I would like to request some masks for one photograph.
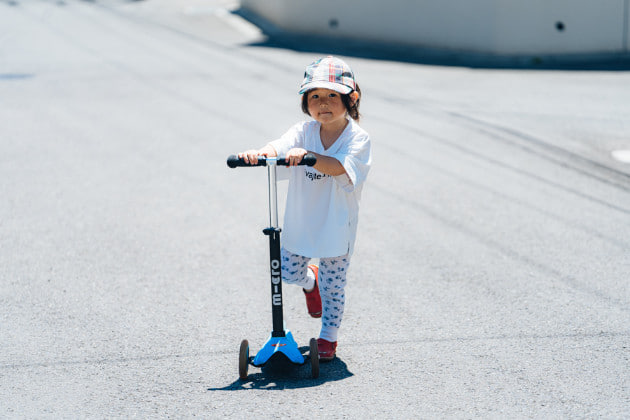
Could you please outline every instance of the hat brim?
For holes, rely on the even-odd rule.
[[[350,87],[342,84],[332,82],[324,81],[313,81],[301,87],[299,94],[302,94],[309,91],[314,89],[321,88],[332,90],[342,94],[348,94],[354,90]]]

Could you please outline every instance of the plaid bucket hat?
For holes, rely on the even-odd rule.
[[[342,59],[331,56],[320,59],[310,64],[306,69],[299,93],[302,94],[310,90],[318,88],[323,88],[333,90],[342,94],[347,94],[356,89],[356,84],[352,70]]]

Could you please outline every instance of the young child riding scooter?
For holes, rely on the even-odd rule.
[[[358,125],[361,91],[349,66],[339,58],[328,56],[314,62],[307,67],[299,92],[302,96],[302,110],[315,120],[297,123],[282,136],[258,150],[248,150],[237,155],[247,163],[256,165],[258,156],[285,156],[290,166],[289,184],[282,235],[282,278],[284,282],[301,286],[306,296],[307,310],[312,317],[323,319],[318,344],[320,361],[330,361],[335,357],[339,330],[344,310],[346,280],[356,236],[360,195],[371,165],[371,145],[369,135]],[[296,166],[307,153],[313,153],[318,161],[313,167]],[[312,258],[319,258],[319,266],[309,265]]]

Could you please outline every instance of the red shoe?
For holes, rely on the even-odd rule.
[[[307,266],[312,270],[315,275],[315,282],[313,290],[309,292],[307,292],[303,289],[306,299],[307,309],[309,314],[314,318],[321,318],[322,314],[322,305],[317,278],[318,278],[318,267],[314,265]]]
[[[318,344],[318,348],[319,360],[324,362],[331,361],[335,358],[336,352],[337,342],[330,342],[321,338],[317,339]]]

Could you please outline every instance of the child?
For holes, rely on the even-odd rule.
[[[338,333],[344,309],[346,277],[355,240],[361,191],[371,165],[371,148],[369,136],[358,124],[361,92],[348,65],[340,59],[328,56],[308,66],[299,92],[302,96],[302,110],[315,120],[296,124],[279,139],[271,142],[259,150],[248,150],[238,155],[247,163],[257,164],[257,156],[285,156],[291,166],[282,240],[282,277],[284,282],[299,285],[304,289],[308,312],[313,317],[323,319],[318,346],[320,361],[330,361],[335,357]],[[296,166],[308,151],[318,158],[314,167]],[[311,258],[319,258],[321,266],[307,265]]]

